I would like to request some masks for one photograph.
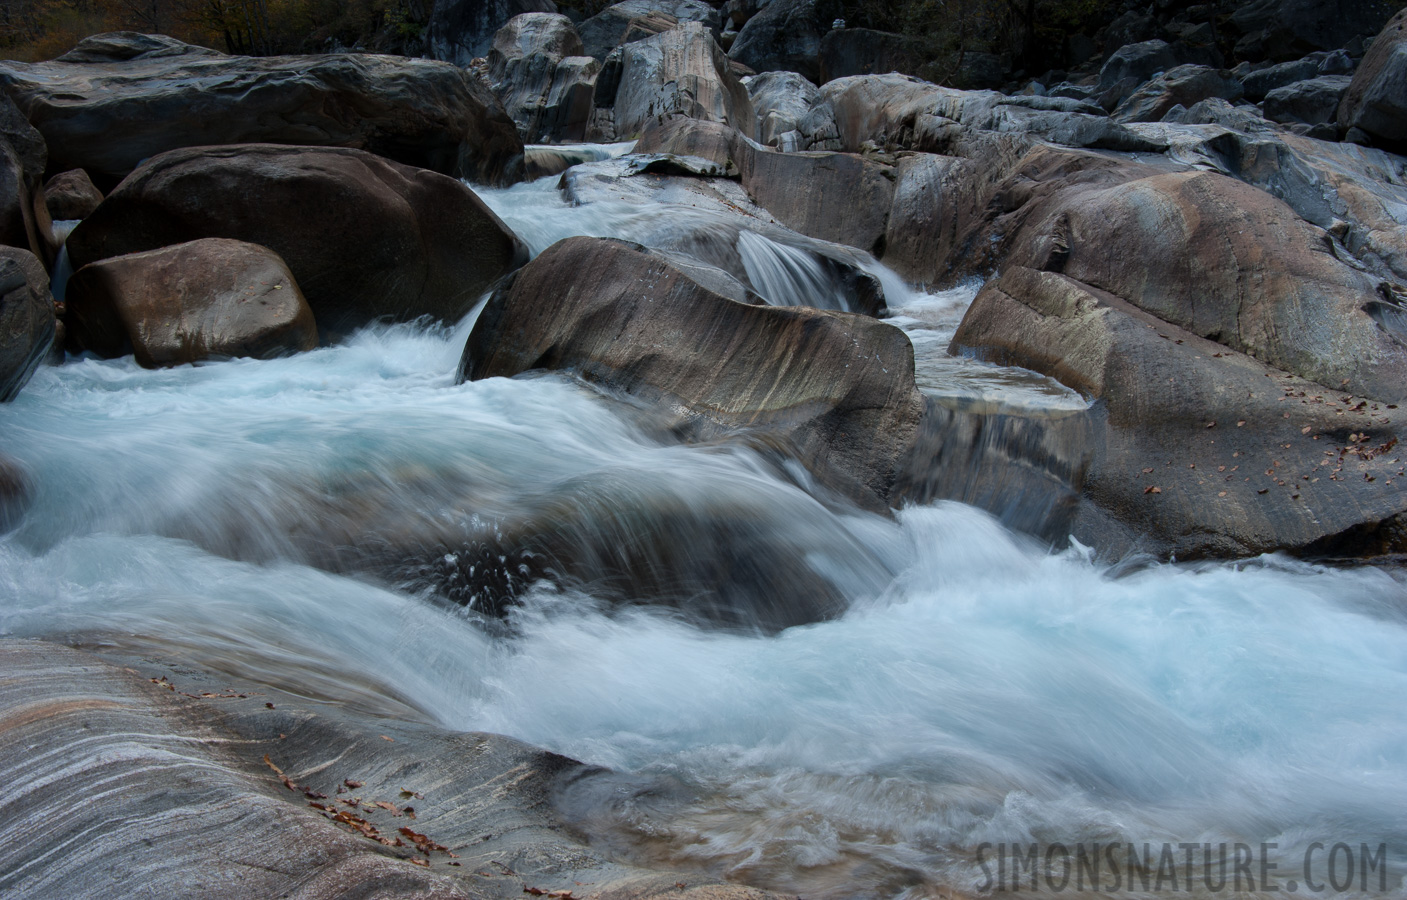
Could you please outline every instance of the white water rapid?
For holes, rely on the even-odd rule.
[[[273,361],[238,360],[149,372],[126,360],[75,359],[41,370],[13,403],[0,406],[0,448],[33,476],[36,500],[18,530],[0,539],[0,633],[160,653],[327,701],[457,729],[497,731],[622,773],[610,794],[568,794],[562,808],[603,846],[628,859],[699,870],[808,897],[932,898],[995,892],[997,847],[1129,844],[1173,845],[1182,896],[1224,895],[1184,871],[1181,844],[1251,846],[1258,896],[1266,861],[1283,897],[1309,852],[1323,881],[1332,846],[1348,845],[1360,872],[1364,847],[1388,850],[1344,895],[1401,896],[1407,854],[1407,581],[1399,570],[1331,568],[1276,557],[1198,566],[1144,561],[1111,566],[1083,547],[1054,551],[957,502],[903,509],[893,520],[816,497],[804,474],[774,468],[743,448],[674,446],[645,431],[617,404],[558,375],[452,384],[470,321],[452,328],[419,324],[367,328],[343,344]],[[519,584],[532,570],[498,551],[548,519],[589,545],[651,539],[686,572],[738,567],[724,600],[765,604],[775,579],[814,585],[844,607],[830,620],[780,631],[708,627],[668,606],[606,604],[606,579],[560,588]],[[916,339],[924,390],[1024,404],[1077,405],[1083,401],[1043,378],[946,357],[942,347],[972,292],[902,296],[886,275],[895,320]],[[484,196],[536,252],[566,234],[628,236],[661,211],[627,204],[566,206],[548,180]],[[518,600],[505,630],[454,604],[455,576],[471,565],[493,565]],[[365,530],[424,552],[418,570],[360,557],[352,545]],[[1046,875],[1033,892],[1076,894]],[[1112,892],[1121,896],[1156,896],[1156,885]]]

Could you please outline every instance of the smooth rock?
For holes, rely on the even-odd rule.
[[[1319,70],[1319,62],[1311,57],[1273,65],[1249,74],[1242,79],[1245,96],[1251,101],[1260,101],[1271,91],[1301,81],[1317,77],[1321,74]]]
[[[692,118],[751,128],[754,116],[748,92],[728,65],[728,60],[702,23],[686,22],[669,31],[622,47],[622,75],[615,102],[615,123],[617,135],[623,140],[637,137],[649,120],[677,113]]]
[[[762,144],[790,150],[839,150],[840,144],[832,107],[816,86],[799,74],[792,72],[764,72],[744,80],[756,117],[756,129],[752,136]],[[783,135],[796,132],[795,146],[782,148]]]
[[[552,246],[517,274],[510,287],[495,293],[470,334],[459,376],[472,380],[539,369],[567,371],[674,414],[680,428],[702,439],[731,434],[777,449],[805,464],[823,483],[869,508],[887,508],[902,457],[914,439],[922,403],[913,380],[913,352],[902,332],[868,317],[809,309],[743,305],[708,292],[671,265],[626,242],[573,237]]]
[[[1099,71],[1098,90],[1104,92],[1129,78],[1134,78],[1136,83],[1145,82],[1157,74],[1176,67],[1180,63],[1170,44],[1161,40],[1151,40],[1120,46],[1105,62]]]
[[[1351,82],[1350,76],[1332,75],[1312,78],[1269,91],[1265,96],[1263,103],[1264,114],[1267,119],[1284,124],[1301,123],[1311,125],[1319,125],[1334,122],[1338,107]]]
[[[493,44],[497,32],[515,16],[526,13],[557,13],[557,6],[550,0],[435,0],[426,28],[426,44],[431,58],[452,63],[467,68],[474,59],[486,56]]]
[[[594,86],[601,67],[594,59],[583,56],[582,43],[570,20],[566,16],[544,13],[527,13],[515,17],[499,31],[488,57],[489,73],[493,90],[516,125],[524,141],[534,142],[581,141],[585,136],[593,105]]]
[[[700,0],[627,0],[609,7],[581,23],[578,29],[584,44],[586,54],[602,60],[625,39],[632,21],[656,13],[667,15],[677,22],[699,22],[714,36],[721,30],[721,16],[714,6]],[[642,28],[641,38],[647,37]]]
[[[978,293],[954,339],[954,348],[1050,375],[1098,400],[1090,418],[1095,452],[1084,482],[1084,503],[1071,528],[1075,537],[1116,557],[1137,550],[1175,558],[1242,557],[1279,550],[1311,555],[1367,556],[1407,551],[1407,493],[1381,486],[1401,467],[1384,451],[1403,429],[1402,413],[1287,374],[1161,320],[1108,293],[1064,275],[1011,266]]]
[[[106,191],[151,156],[180,147],[258,142],[359,148],[413,166],[483,182],[504,183],[520,178],[522,146],[514,127],[485,85],[464,70],[447,63],[370,54],[335,54],[260,58],[227,56],[197,47],[182,53],[179,43],[167,38],[163,49],[142,51],[122,60],[84,50],[88,42],[115,42],[122,34],[87,39],[72,54],[46,63],[0,63],[0,88],[9,94],[50,145],[49,171],[83,168]]]
[[[45,184],[43,192],[46,205],[52,220],[80,220],[91,214],[103,200],[103,194],[94,186],[84,169],[75,169],[56,175]]]
[[[338,335],[383,316],[402,321],[424,315],[456,322],[497,279],[526,260],[526,250],[509,229],[463,184],[447,176],[398,164],[359,150],[271,145],[239,145],[172,150],[147,162],[108,196],[101,207],[72,232],[66,245],[75,270],[98,260],[165,247],[201,237],[223,237],[266,246],[284,259],[308,301],[324,334]]]
[[[133,352],[138,363],[147,368],[180,365],[212,358],[231,357],[267,358],[316,348],[318,336],[313,314],[287,267],[277,254],[261,246],[222,238],[207,238],[155,250],[100,260],[78,270],[69,281],[66,296],[68,332],[82,347],[107,358]]]
[[[0,535],[8,533],[18,527],[33,501],[33,486],[27,472],[17,461],[0,454]]]
[[[743,26],[728,53],[729,57],[759,72],[783,70],[797,72],[813,82],[818,81],[820,76],[819,56],[822,38],[830,29],[820,8],[820,0],[770,0],[767,4]]]
[[[1403,10],[1391,19],[1374,40],[1355,73],[1337,111],[1337,123],[1339,130],[1356,143],[1368,144],[1396,152],[1407,150],[1407,10]]]
[[[1158,121],[1177,104],[1187,108],[1209,98],[1220,98],[1233,102],[1239,99],[1243,92],[1240,82],[1227,73],[1206,66],[1182,65],[1167,71],[1153,78],[1121,102],[1111,115],[1114,120],[1122,123]]]
[[[780,152],[761,150],[746,155],[741,171],[742,182],[752,199],[789,228],[808,236],[880,254],[884,252],[884,238],[894,194],[894,175],[892,167],[857,155],[835,152]]]
[[[54,339],[56,319],[53,300],[48,287],[48,276],[39,260],[27,250],[0,245],[0,402],[8,402],[16,397],[48,353]]]

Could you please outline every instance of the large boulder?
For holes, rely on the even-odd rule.
[[[806,152],[788,153],[758,150],[746,155],[741,170],[742,182],[752,199],[789,228],[808,236],[880,254],[884,253],[884,240],[895,189],[893,167],[858,155],[835,152]]]
[[[1264,114],[1267,119],[1284,124],[1325,125],[1334,122],[1338,107],[1352,80],[1344,75],[1331,75],[1301,81],[1269,91],[1265,96],[1263,103]],[[1334,129],[1330,127],[1324,136],[1332,138]]]
[[[402,320],[424,315],[451,321],[461,317],[488,287],[527,258],[525,249],[506,226],[463,184],[444,175],[403,165],[357,150],[264,144],[182,149],[158,155],[133,173],[69,236],[67,248],[75,270],[102,259],[161,248],[203,237],[223,237],[266,246],[285,260],[325,333],[338,334],[383,316]]]
[[[47,161],[47,148],[43,137],[29,123],[9,98],[0,91],[0,245],[24,248],[43,258],[45,251],[45,235],[49,227],[48,211],[43,202],[43,179]]]
[[[819,56],[822,38],[830,29],[830,21],[824,21],[819,0],[772,0],[743,26],[729,50],[729,57],[749,67],[756,72],[783,70],[798,72],[813,82],[820,80]]]
[[[1336,257],[1331,236],[1300,218],[1284,202],[1244,183],[1213,172],[1141,165],[1089,154],[1040,147],[1028,154],[996,191],[1006,209],[980,212],[976,219],[985,222],[964,238],[973,243],[991,242],[1001,266],[1014,265],[1059,272],[1120,297],[1157,317],[1303,378],[1389,402],[1407,398],[1407,349],[1394,318],[1382,307],[1378,281]]]
[[[676,22],[699,22],[715,36],[721,29],[721,15],[714,6],[701,0],[627,0],[609,7],[582,22],[578,29],[585,47],[586,54],[603,61],[610,52],[625,41],[633,21],[646,27],[640,29],[639,39],[645,37],[655,28],[649,26],[648,17],[661,15]]]
[[[33,502],[34,489],[30,478],[24,468],[17,461],[0,454],[0,535],[8,533],[18,527]]]
[[[840,145],[832,107],[816,86],[796,72],[777,71],[763,73],[744,79],[756,117],[756,130],[752,136],[762,144],[786,151],[839,150]]]
[[[864,28],[845,28],[828,31],[821,39],[818,58],[819,82],[823,83],[838,78],[855,75],[897,72],[916,75],[929,58],[924,42],[917,38]]]
[[[1180,62],[1171,45],[1161,40],[1149,40],[1122,46],[1110,55],[1101,68],[1097,84],[1099,92],[1107,91],[1130,79],[1136,84],[1149,80],[1157,74],[1176,67]]]
[[[1261,101],[1270,91],[1319,76],[1319,61],[1310,57],[1273,65],[1250,73],[1242,79],[1245,97],[1253,101]]]
[[[903,332],[865,316],[808,309],[744,305],[711,293],[665,261],[630,243],[592,238],[572,238],[555,244],[517,274],[510,285],[495,293],[470,334],[460,372],[462,380],[509,376],[536,369],[567,371],[647,403],[675,419],[678,431],[703,439],[732,434],[795,457],[829,486],[869,508],[887,508],[902,459],[914,438],[923,403],[913,381],[913,351]]]
[[[623,139],[637,137],[649,120],[674,114],[750,128],[754,115],[747,90],[732,71],[725,56],[705,27],[698,23],[686,22],[669,31],[622,47],[622,74],[615,102],[615,124],[617,135]]]
[[[516,125],[522,138],[528,142],[580,141],[585,137],[593,106],[594,85],[601,66],[593,59],[583,55],[582,43],[571,21],[565,16],[546,13],[527,13],[515,17],[499,31],[487,58],[493,90]]]
[[[173,148],[256,142],[360,148],[407,164],[477,181],[498,183],[516,180],[520,176],[522,147],[515,128],[487,87],[466,71],[447,63],[380,55],[348,54],[260,58],[227,56],[167,39],[153,45],[139,34],[88,38],[70,53],[46,63],[0,63],[0,86],[49,142],[51,172],[84,168],[100,187],[109,189],[146,159]]]
[[[317,344],[317,329],[312,312],[283,260],[265,247],[222,238],[206,238],[156,250],[104,259],[83,267],[67,282],[67,333],[83,348],[109,358],[132,352],[140,365],[150,368],[179,365],[216,357],[271,357],[315,348]]]
[[[1189,107],[1208,98],[1218,98],[1233,102],[1241,98],[1243,90],[1240,82],[1228,73],[1205,66],[1195,65],[1181,65],[1157,75],[1121,102],[1111,115],[1117,122],[1157,122],[1176,106]]]
[[[23,249],[0,246],[0,402],[12,401],[28,381],[53,344],[56,324],[53,300],[48,288],[48,278],[43,266],[34,255]]]
[[[608,792],[619,775],[499,735],[459,732],[320,702],[255,681],[206,673],[188,659],[108,658],[51,643],[7,638],[0,645],[0,774],[8,788],[0,797],[0,882],[6,893],[39,900],[125,896],[217,896],[236,899],[356,897],[377,900],[510,900],[535,891],[565,898],[587,881],[602,896],[628,898],[690,897],[711,900],[769,900],[777,895],[676,872],[645,870],[614,862],[569,835],[566,816],[553,803],[560,790]]]
[[[452,63],[467,68],[474,59],[486,56],[493,44],[497,32],[515,16],[526,13],[557,13],[557,8],[553,0],[435,0],[426,29],[426,45],[431,58]]]
[[[92,182],[87,173],[80,168],[55,175],[44,186],[44,200],[51,218],[55,220],[80,220],[91,214],[103,200],[103,194]]]
[[[1354,75],[1337,111],[1337,125],[1347,139],[1357,143],[1375,145],[1398,153],[1407,148],[1407,10],[1403,10],[1391,19],[1375,39]]]
[[[1300,379],[1149,315],[1118,297],[1063,274],[1010,265],[977,295],[954,339],[954,347],[1002,363],[1020,365],[1056,378],[1097,401],[1090,414],[1094,452],[1084,482],[1084,501],[1070,532],[1116,557],[1136,549],[1184,559],[1207,556],[1240,557],[1281,550],[1313,555],[1356,556],[1407,551],[1407,493],[1393,487],[1403,466],[1394,447],[1405,423],[1399,410]]]
[[[1395,0],[1250,0],[1237,4],[1231,13],[1229,24],[1233,32],[1241,32],[1236,44],[1236,55],[1249,59],[1292,60],[1308,52],[1330,50],[1346,46],[1358,38],[1365,38],[1377,33],[1399,7]]]

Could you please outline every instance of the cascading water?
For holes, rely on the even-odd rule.
[[[968,506],[947,502],[907,508],[891,519],[849,508],[743,448],[675,446],[646,432],[623,407],[559,376],[451,383],[470,322],[451,328],[417,324],[366,329],[344,344],[274,361],[239,360],[148,372],[128,360],[78,360],[40,371],[15,401],[0,408],[0,450],[31,473],[35,502],[18,530],[0,539],[0,632],[167,654],[309,696],[452,728],[499,731],[619,771],[558,797],[563,812],[602,846],[626,858],[701,870],[810,897],[938,897],[995,891],[997,847],[1153,846],[1144,875],[1159,876],[1159,846],[1172,845],[1180,894],[1220,895],[1201,880],[1201,847],[1254,847],[1256,891],[1267,861],[1283,895],[1315,844],[1387,847],[1385,892],[1372,869],[1369,895],[1400,896],[1407,859],[1407,729],[1397,700],[1407,688],[1407,587],[1400,572],[1368,567],[1336,569],[1272,557],[1231,564],[1110,566],[1079,545],[1056,553]],[[1006,408],[1080,409],[1083,401],[1048,380],[935,352],[972,293],[890,298],[917,345],[925,391]],[[559,206],[549,219],[537,184],[488,195],[535,251],[567,233],[626,235],[653,213],[640,207]],[[821,622],[778,631],[713,614],[751,603],[765,608],[785,583],[826,599]],[[516,599],[503,629],[454,604],[487,582]],[[580,565],[576,579],[545,578],[533,561],[550,549]],[[1197,844],[1197,877],[1187,886],[1180,844]],[[1077,893],[1044,876],[1031,893]],[[638,571],[610,573],[621,547]]]

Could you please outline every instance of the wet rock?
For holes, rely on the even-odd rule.
[[[515,16],[526,13],[557,13],[557,6],[550,0],[435,0],[426,29],[426,45],[431,58],[452,63],[467,68],[474,59],[486,56],[493,44],[497,32]]]
[[[1401,467],[1393,447],[1403,425],[1400,412],[1290,375],[1156,318],[1114,295],[1061,274],[1011,266],[979,293],[955,337],[953,346],[1050,375],[1098,400],[1089,419],[1095,435],[1094,453],[1085,482],[1085,501],[1073,524],[1073,535],[1115,556],[1138,549],[1179,558],[1247,556],[1281,549],[1306,554],[1370,555],[1407,549],[1401,525],[1407,518],[1407,493],[1384,486]]]
[[[1336,75],[1319,77],[1294,83],[1290,85],[1272,90],[1265,95],[1263,106],[1265,117],[1270,120],[1284,124],[1324,125],[1334,121],[1341,100],[1348,88],[1351,80],[1348,76]]]
[[[424,315],[455,322],[492,283],[526,259],[525,249],[507,227],[463,183],[436,173],[401,165],[358,150],[270,145],[176,149],[150,160],[123,183],[69,237],[67,247],[76,270],[99,260],[161,248],[201,237],[222,237],[266,246],[285,260],[325,334],[340,334],[383,316],[402,321]]]
[[[144,160],[170,149],[193,146],[260,142],[359,148],[406,164],[484,182],[509,182],[520,176],[522,146],[515,129],[485,85],[465,71],[447,63],[365,54],[334,54],[287,57],[234,57],[164,39],[158,49],[143,49],[142,36],[115,35],[87,39],[72,54],[46,63],[0,63],[0,84],[50,144],[50,171],[82,168],[106,191]],[[130,44],[133,56],[98,51],[88,42]]]
[[[610,862],[570,837],[551,801],[563,780],[588,782],[609,772],[496,735],[454,731],[304,700],[305,685],[287,685],[294,693],[227,675],[207,675],[187,661],[153,662],[152,656],[109,659],[45,642],[11,639],[0,642],[0,718],[7,792],[0,800],[0,889],[39,900],[122,895],[135,883],[161,897],[211,893],[230,898],[339,897],[509,900],[523,895],[524,886],[569,893],[585,881],[605,896],[646,898],[678,893],[677,883],[688,877],[690,895],[727,900],[767,900],[775,895],[672,872],[652,872]],[[426,798],[404,799],[403,788]]]
[[[10,100],[0,90],[0,245],[23,248],[44,259],[46,251],[45,237],[50,227],[48,212],[43,202],[42,184],[48,156],[44,138],[30,124]]]
[[[18,527],[33,500],[33,488],[29,478],[23,467],[16,461],[0,454],[0,535],[6,534]]]
[[[592,110],[594,87],[601,66],[593,59],[583,56],[582,43],[570,21],[565,16],[543,13],[529,13],[514,17],[498,34],[488,57],[489,71],[494,91],[525,141],[551,142],[584,139]]]
[[[103,200],[103,195],[93,184],[87,173],[80,168],[55,175],[44,186],[44,199],[51,218],[55,220],[73,220],[87,218]]]
[[[783,70],[797,72],[815,83],[820,77],[819,57],[822,38],[830,29],[830,21],[821,12],[819,0],[772,0],[743,25],[729,52],[729,57],[759,72]]]
[[[1399,152],[1407,148],[1407,9],[1390,20],[1374,40],[1353,77],[1337,111],[1337,124],[1348,140]]]
[[[813,84],[795,72],[765,72],[744,80],[756,115],[755,139],[765,145],[788,151],[821,150],[839,150],[840,146],[832,107]]]
[[[1177,104],[1187,108],[1209,98],[1220,98],[1233,102],[1239,99],[1243,92],[1240,82],[1225,72],[1204,66],[1185,65],[1176,67],[1153,78],[1120,103],[1111,115],[1114,120],[1122,123],[1158,121]]]
[[[833,152],[806,152],[788,153],[760,150],[747,154],[741,169],[742,182],[752,199],[789,228],[817,239],[843,244],[871,252],[883,252],[883,243],[894,193],[894,167],[853,154]]]
[[[702,24],[683,23],[675,29],[622,47],[622,75],[615,103],[616,134],[626,139],[636,137],[650,119],[678,113],[692,118],[750,127],[753,121],[753,111],[747,90],[731,70],[726,57]]]
[[[825,484],[870,508],[888,507],[901,458],[913,440],[922,404],[913,380],[913,350],[902,332],[867,317],[808,309],[747,306],[710,293],[665,262],[626,242],[574,237],[554,245],[517,274],[510,286],[495,293],[471,333],[461,367],[460,378],[473,380],[540,369],[567,371],[673,414],[680,431],[702,440],[731,434],[775,449],[802,462]]]
[[[700,0],[627,0],[611,6],[581,23],[578,29],[586,49],[585,53],[601,61],[626,39],[632,21],[653,14],[663,14],[679,22],[698,22],[714,36],[721,30],[721,16],[713,6]],[[644,39],[647,29],[642,28],[639,37]]]
[[[150,368],[179,365],[219,357],[267,358],[315,348],[317,344],[317,329],[312,312],[283,260],[267,248],[234,240],[207,238],[151,251],[109,258],[83,267],[69,281],[66,296],[68,331],[81,347],[108,358],[132,352],[140,365]]]
[[[27,250],[0,246],[0,402],[8,402],[15,398],[47,354],[54,340],[55,320],[54,302],[48,287],[48,276],[39,260]]]

